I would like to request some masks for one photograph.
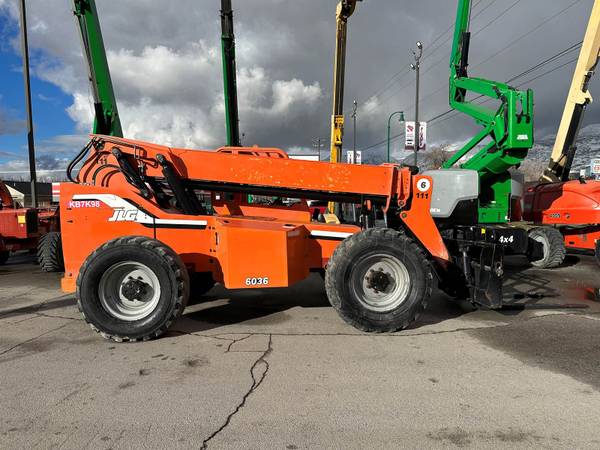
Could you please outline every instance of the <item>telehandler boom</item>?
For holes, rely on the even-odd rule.
[[[101,30],[95,0],[74,0],[74,13],[78,22],[83,51],[85,58],[93,97],[95,117],[93,133],[122,137],[123,133],[119,115]]]

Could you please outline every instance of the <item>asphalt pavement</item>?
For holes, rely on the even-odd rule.
[[[204,300],[189,308],[166,336],[146,343],[118,344],[102,339],[83,322],[72,296],[60,293],[59,275],[42,273],[28,256],[18,256],[0,269],[0,448],[130,449],[135,448],[283,449],[446,448],[600,448],[600,294],[600,269],[590,256],[570,256],[563,268],[546,271],[534,269],[518,257],[510,261],[505,295],[514,303],[499,311],[483,311],[452,301],[436,291],[427,314],[408,330],[390,335],[368,335],[349,327],[328,305],[322,281],[317,274],[289,289],[229,292],[217,286]]]

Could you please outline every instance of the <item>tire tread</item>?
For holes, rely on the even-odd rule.
[[[128,236],[115,239],[104,244],[92,253],[85,261],[80,270],[76,285],[77,287],[77,306],[85,321],[95,332],[100,334],[103,338],[120,343],[146,341],[157,338],[166,332],[175,320],[180,317],[187,304],[188,296],[186,290],[186,279],[187,271],[175,253],[167,246],[156,240],[141,236]],[[93,261],[95,256],[109,249],[119,247],[124,245],[138,245],[154,252],[162,257],[168,264],[176,278],[178,291],[177,294],[175,307],[170,317],[155,331],[139,337],[134,337],[126,335],[119,335],[107,333],[97,328],[88,318],[83,309],[81,301],[80,292],[83,275]]]
[[[348,258],[348,254],[351,248],[374,238],[378,241],[388,241],[401,248],[414,252],[421,262],[421,268],[425,275],[425,292],[423,301],[419,302],[416,308],[411,309],[411,313],[400,325],[384,327],[380,326],[375,327],[364,324],[342,313],[338,308],[338,312],[347,323],[362,331],[372,333],[390,333],[402,330],[418,319],[426,309],[433,289],[433,273],[429,259],[425,251],[411,238],[403,232],[387,228],[374,228],[354,235],[346,239],[337,247],[332,256],[326,274],[334,273],[339,265],[343,264]],[[326,289],[332,305],[341,304],[342,300],[335,284],[335,276],[325,276],[325,283]]]

